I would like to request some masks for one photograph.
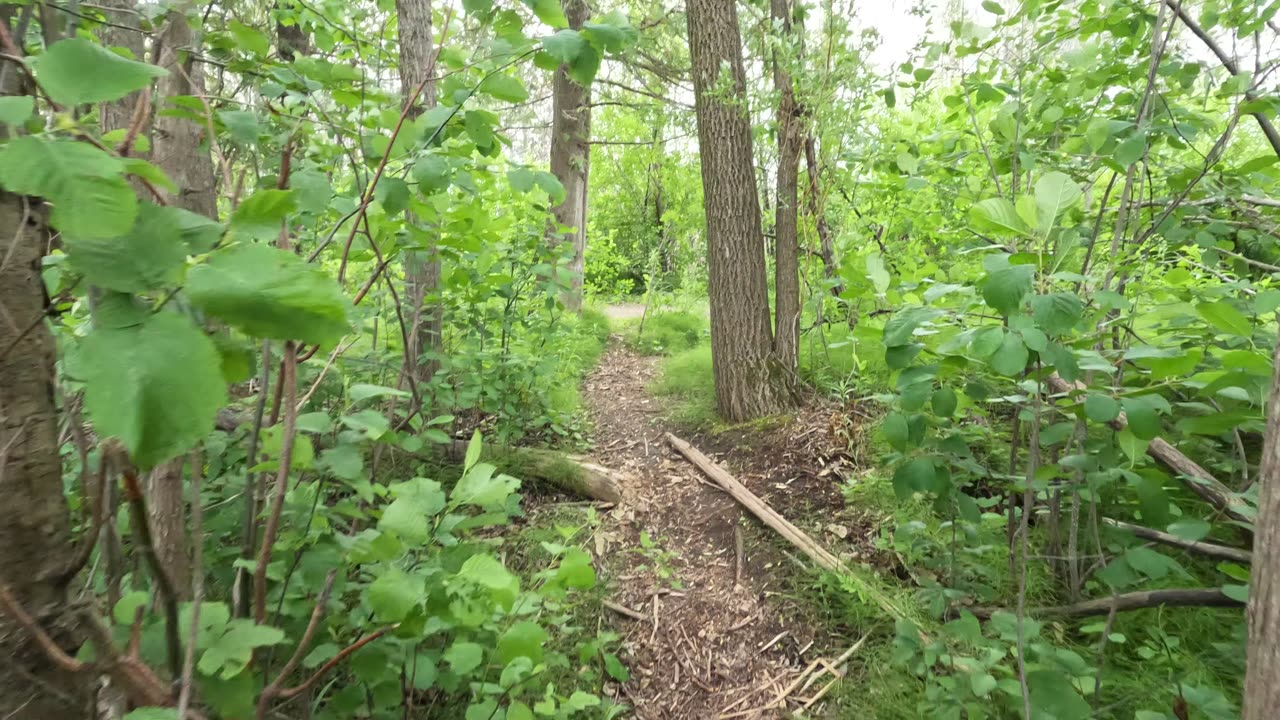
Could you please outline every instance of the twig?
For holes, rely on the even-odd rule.
[[[190,497],[192,532],[192,600],[189,635],[182,670],[177,707],[178,720],[185,720],[192,693],[196,648],[199,629],[200,612],[204,593],[203,543],[204,539],[203,520],[203,506],[201,497],[203,474],[203,454],[198,448],[190,453],[191,474]]]
[[[601,603],[604,607],[617,613],[639,621],[644,621],[648,619],[645,615],[622,605],[605,600]]]
[[[135,469],[126,463],[123,472],[125,491],[135,531],[145,559],[155,579],[166,618],[165,624],[166,653],[171,677],[177,678],[182,676],[182,657],[177,598],[177,594],[171,578],[159,558],[151,531],[144,497],[140,487]]]
[[[85,668],[85,663],[76,660],[65,653],[40,626],[31,615],[26,612],[5,584],[0,583],[0,608],[27,631],[32,638],[48,657],[52,661],[61,668],[70,672],[79,672]]]
[[[275,493],[264,530],[262,542],[255,570],[253,587],[254,597],[254,618],[257,623],[264,624],[266,619],[266,598],[267,570],[271,557],[287,492],[296,432],[297,413],[296,352],[292,340],[284,343],[280,382],[284,390],[283,404],[284,412],[282,431],[282,441],[275,487]]]
[[[283,683],[301,662],[312,642],[316,631],[325,613],[327,604],[337,575],[337,569],[332,569],[327,575],[307,626],[293,654],[271,684],[264,689],[259,698],[257,713],[259,720],[265,718],[271,702],[280,695]]]
[[[379,638],[388,632],[399,626],[397,624],[382,628],[361,638],[342,650],[300,685],[281,690],[278,695],[282,699],[290,699],[305,691],[317,682],[326,674],[349,656],[361,648]]]

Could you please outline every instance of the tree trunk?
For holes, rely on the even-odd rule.
[[[211,121],[200,123],[187,118],[157,114],[153,134],[152,161],[175,182],[179,189],[177,196],[170,198],[170,203],[214,220],[218,218],[216,177],[207,130]],[[182,469],[184,463],[181,457],[157,466],[147,476],[148,514],[160,561],[169,574],[180,599],[189,599],[191,590],[187,510]],[[181,5],[169,11],[158,45],[157,63],[170,72],[156,84],[157,109],[163,109],[173,97],[203,95],[205,91],[203,68],[194,61],[191,51],[199,43],[186,14],[191,5]]]
[[[791,403],[785,368],[774,356],[760,208],[756,189],[739,28],[734,0],[688,0],[688,31],[695,96],[708,241],[709,298],[714,382],[718,411],[730,421],[741,421],[779,411]],[[720,82],[722,68],[727,68],[728,86]]]
[[[817,156],[816,143],[811,134],[805,139],[805,153],[809,187],[808,198],[809,211],[813,218],[820,245],[820,255],[824,268],[824,276],[831,286],[830,291],[833,296],[838,298],[844,291],[843,284],[839,281],[838,270],[834,255],[834,248],[830,230],[820,198],[820,167]]]
[[[417,366],[405,369],[419,383],[429,382],[438,366],[435,357],[422,358],[424,351],[433,355],[440,349],[442,326],[442,311],[438,302],[426,303],[426,295],[436,295],[442,270],[439,257],[433,248],[425,252],[417,251],[405,255],[405,271],[404,316],[410,321],[406,331],[408,346],[406,355]],[[408,117],[414,118],[436,105],[436,84],[429,76],[434,50],[431,0],[396,0],[399,31],[400,51],[399,69],[403,102],[408,103],[421,84],[422,88],[417,104],[409,108]]]
[[[6,310],[6,321],[0,321],[0,493],[9,511],[0,526],[0,579],[24,610],[32,616],[67,653],[74,656],[78,644],[75,620],[68,611],[66,588],[57,579],[72,558],[58,441],[58,416],[54,399],[55,345],[45,321],[44,289],[39,268],[49,237],[39,201],[0,192],[0,234],[11,239],[10,257],[0,264],[0,306]],[[58,668],[9,615],[0,610],[0,718],[77,718],[89,716],[88,699],[92,673],[72,674]]]
[[[553,208],[555,226],[548,230],[553,245],[565,243],[572,245],[572,257],[568,264],[570,288],[564,295],[564,305],[574,313],[581,311],[590,149],[590,88],[577,83],[568,75],[568,65],[561,65],[555,72],[553,82],[553,109],[550,160],[550,170],[564,186],[565,199]],[[565,0],[563,8],[571,29],[579,29],[588,17],[589,9],[586,0]]]
[[[796,100],[791,76],[787,69],[786,48],[782,53],[774,52],[774,83],[780,97],[776,120],[778,139],[778,163],[776,173],[775,243],[775,320],[774,353],[788,379],[793,379],[798,369],[798,340],[800,312],[798,217],[798,172],[802,138],[802,112]],[[774,22],[782,25],[784,40],[792,36],[791,9],[787,0],[771,0],[771,12]]]
[[[278,53],[281,59],[287,62],[291,62],[299,55],[307,56],[310,52],[310,39],[305,30],[293,21],[287,23],[282,21],[282,16],[296,14],[297,10],[285,6],[293,4],[278,1],[273,4],[276,17],[276,32]]]
[[[1244,720],[1271,720],[1280,706],[1280,342],[1278,342],[1271,392],[1267,406],[1268,419],[1259,475],[1260,494],[1255,528],[1248,608],[1248,637],[1247,667],[1244,691]]]

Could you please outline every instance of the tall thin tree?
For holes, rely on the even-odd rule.
[[[775,326],[774,349],[778,361],[787,374],[787,380],[794,378],[798,364],[798,344],[800,312],[798,214],[798,184],[799,164],[804,135],[802,109],[797,101],[789,65],[794,59],[796,34],[793,28],[791,3],[787,0],[771,0],[771,15],[774,25],[782,31],[776,36],[779,44],[774,51],[773,64],[774,84],[779,96],[776,120],[778,143],[778,154],[776,174],[775,243]]]
[[[553,106],[550,169],[565,188],[564,200],[553,208],[556,227],[549,228],[549,234],[554,244],[566,243],[572,245],[572,257],[569,262],[570,288],[564,297],[566,307],[575,312],[581,310],[590,152],[591,91],[589,86],[580,84],[571,76],[567,65],[561,65],[555,72],[553,80]],[[565,0],[563,7],[570,29],[580,29],[590,14],[587,0]],[[562,233],[560,227],[568,228]]]
[[[707,244],[714,383],[718,410],[727,419],[737,421],[772,413],[792,404],[787,368],[774,354],[759,198],[756,191],[751,129],[747,106],[740,34],[734,0],[688,0],[687,22],[696,107],[708,239]]]

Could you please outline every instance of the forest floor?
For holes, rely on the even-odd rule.
[[[680,430],[667,424],[665,403],[646,390],[659,371],[660,358],[639,356],[615,340],[585,383],[585,398],[594,423],[595,460],[625,473],[624,502],[611,512],[597,534],[597,552],[609,577],[617,627],[622,635],[631,679],[621,690],[639,718],[780,718],[799,708],[832,678],[782,697],[803,669],[849,638],[823,637],[824,629],[809,620],[805,600],[790,593],[789,581],[807,573],[797,553],[753,520],[738,504],[668,446],[663,435]],[[836,439],[847,422],[819,405],[769,423],[684,436],[782,513],[848,558],[870,555],[875,525],[822,525],[845,507],[836,479],[851,468],[848,441]]]

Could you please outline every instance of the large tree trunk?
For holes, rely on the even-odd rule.
[[[45,321],[44,291],[40,270],[48,235],[39,201],[0,192],[0,231],[12,253],[0,266],[0,303],[6,318],[0,321],[0,494],[8,508],[0,527],[0,579],[21,606],[72,656],[78,647],[75,619],[69,614],[65,587],[59,579],[72,558],[67,507],[64,498],[58,440],[58,416],[54,399],[55,346]],[[0,719],[86,718],[92,673],[69,674],[55,666],[11,616],[0,609]]]
[[[780,97],[777,111],[778,159],[776,174],[775,245],[775,325],[774,352],[789,381],[795,377],[798,365],[798,340],[800,312],[798,217],[798,174],[800,153],[803,142],[802,113],[796,100],[791,76],[787,69],[788,59],[785,46],[780,58],[775,50],[774,65],[774,83]],[[771,0],[772,19],[783,27],[784,39],[792,34],[791,11],[788,0]]]
[[[434,248],[424,252],[416,251],[405,255],[405,293],[403,314],[410,324],[406,329],[408,344],[406,355],[415,366],[404,368],[420,384],[430,380],[438,365],[434,357],[423,358],[423,352],[434,354],[440,348],[442,328],[442,312],[438,302],[425,303],[425,297],[437,293],[441,272],[439,257]],[[433,43],[432,0],[396,0],[400,48],[399,74],[401,82],[403,102],[409,103],[418,87],[423,86],[417,103],[408,109],[408,117],[413,118],[436,105],[436,84],[429,76],[432,71]]]
[[[557,226],[548,230],[554,244],[567,243],[572,246],[572,258],[569,262],[570,288],[564,296],[565,307],[575,312],[581,311],[590,149],[590,88],[577,83],[569,76],[567,66],[563,65],[556,70],[553,80],[553,108],[550,162],[550,169],[566,190],[564,200],[553,208],[556,225],[568,228],[562,234]],[[563,8],[570,27],[576,30],[587,20],[589,9],[586,0],[565,0]]]
[[[1259,478],[1260,494],[1255,528],[1248,608],[1248,636],[1247,669],[1244,692],[1244,720],[1272,720],[1280,706],[1280,343],[1277,344],[1271,392],[1267,406],[1268,419]]]
[[[739,28],[734,0],[688,0],[688,31],[695,95],[708,240],[709,297],[714,380],[718,411],[726,418],[736,422],[776,412],[791,403],[786,369],[774,356],[760,208],[756,189]],[[720,82],[723,68],[728,69],[728,86]]]

